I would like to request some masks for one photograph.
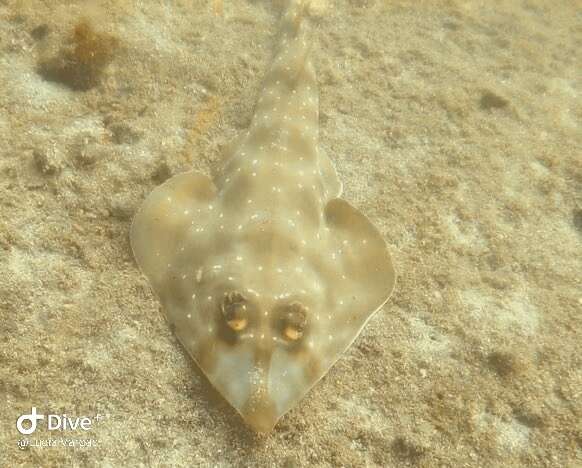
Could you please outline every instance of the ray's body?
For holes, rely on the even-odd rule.
[[[366,217],[342,199],[340,182],[329,158],[318,150],[318,92],[302,2],[292,1],[281,20],[279,48],[265,81],[249,130],[241,136],[227,157],[222,173],[213,181],[203,174],[191,172],[177,175],[151,193],[133,222],[131,240],[137,262],[151,282],[180,341],[213,384],[255,430],[266,433],[321,378],[356,337],[366,322],[386,301],[394,286],[394,273],[384,240]]]

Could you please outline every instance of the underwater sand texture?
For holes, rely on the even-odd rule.
[[[208,466],[576,466],[582,463],[582,287],[582,188],[580,79],[582,35],[578,2],[463,2],[411,2],[364,0],[329,2],[316,27],[313,57],[320,88],[320,145],[333,160],[344,186],[343,197],[367,215],[387,241],[399,278],[392,300],[371,319],[352,347],[294,409],[284,416],[269,437],[256,437],[203,377],[172,333],[147,282],[132,259],[128,234],[132,217],[147,193],[171,176],[190,169],[210,174],[219,167],[221,150],[249,124],[275,42],[277,10],[269,1],[206,2],[187,0],[168,2],[104,1],[89,10],[84,2],[0,1],[0,432],[0,466],[134,466],[141,465]],[[47,413],[108,416],[86,436],[98,440],[97,448],[19,448],[15,420],[33,406]],[[63,83],[60,72],[71,59],[92,76]],[[55,437],[43,428],[36,438]]]

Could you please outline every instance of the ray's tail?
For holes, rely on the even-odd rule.
[[[313,41],[310,36],[309,25],[307,20],[308,2],[300,0],[290,0],[287,7],[280,20],[278,48],[271,66],[264,79],[262,92],[256,108],[251,132],[262,139],[269,135],[268,140],[283,148],[300,145],[306,149],[305,157],[316,157],[315,150],[318,137],[318,115],[319,103],[315,70],[311,60],[311,51],[313,47]]]

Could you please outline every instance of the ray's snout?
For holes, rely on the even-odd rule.
[[[247,424],[255,431],[264,433],[272,430],[281,415],[277,410],[272,394],[272,389],[270,383],[270,374],[273,351],[268,345],[267,340],[253,340],[252,347],[245,346],[232,349],[227,355],[217,360],[213,375],[210,376],[212,381],[231,405],[239,412]]]
[[[261,433],[267,433],[271,431],[279,419],[279,416],[276,412],[275,406],[271,399],[257,396],[252,396],[245,406],[241,413],[246,423],[254,430]]]
[[[275,425],[279,417],[269,391],[269,371],[272,357],[272,353],[268,346],[261,345],[264,340],[259,340],[255,356],[255,367],[249,374],[250,390],[248,398],[240,412],[247,423],[256,431],[265,433],[271,431]]]

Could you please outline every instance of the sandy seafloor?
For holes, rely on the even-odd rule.
[[[208,174],[218,168],[222,148],[248,125],[274,45],[277,8],[267,1],[128,1],[0,0],[0,466],[460,466],[483,467],[521,466],[582,467],[582,113],[581,98],[582,5],[575,1],[434,1],[343,0],[329,3],[314,26],[314,60],[320,84],[321,147],[333,158],[344,185],[344,197],[368,215],[387,240],[399,275],[394,295],[322,381],[265,437],[256,437],[208,383],[173,336],[147,281],[135,267],[127,233],[134,212],[151,189],[168,177],[193,167]],[[38,64],[60,52],[83,17],[100,33],[114,35],[119,43],[94,87],[79,91],[40,75]],[[66,437],[95,439],[96,448],[19,447],[15,421],[33,406],[43,414],[106,415],[89,430],[55,435],[42,428],[27,439]]]

